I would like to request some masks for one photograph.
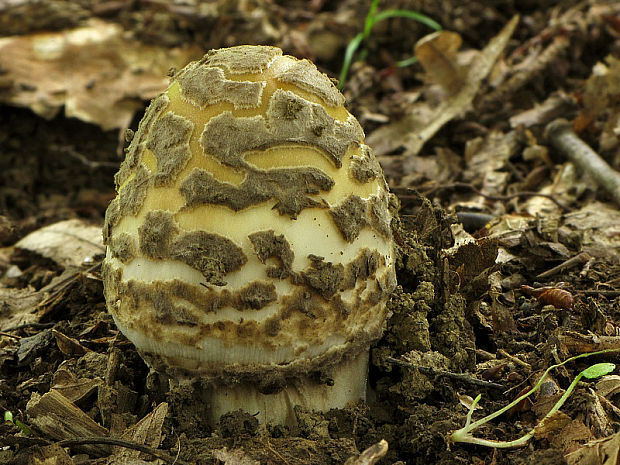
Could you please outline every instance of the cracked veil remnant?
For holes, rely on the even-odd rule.
[[[257,415],[262,422],[295,424],[294,406],[324,411],[364,398],[370,344],[381,336],[387,316],[386,302],[395,284],[394,257],[389,194],[383,174],[357,120],[344,108],[344,99],[331,80],[308,61],[283,55],[277,47],[242,46],[211,51],[174,75],[168,89],[148,106],[115,179],[118,194],[106,212],[103,234],[108,249],[102,267],[106,303],[118,327],[135,346],[150,367],[175,379],[203,379],[205,388],[200,395],[210,406],[208,422],[216,424],[220,415],[240,408]],[[327,378],[308,375],[320,371],[334,381],[328,385],[318,380]]]

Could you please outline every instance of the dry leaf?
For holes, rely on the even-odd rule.
[[[55,329],[51,329],[52,333],[56,340],[58,346],[61,352],[66,355],[70,357],[77,356],[81,356],[91,350],[79,344],[79,341],[64,334],[60,332]]]
[[[32,465],[74,465],[75,462],[72,459],[64,449],[58,445],[50,445],[46,446],[37,446],[33,447],[31,452],[28,456],[29,463]]]
[[[450,31],[438,31],[424,37],[417,42],[415,46],[415,55],[423,66],[425,71],[427,80],[441,86],[448,94],[452,94],[456,92],[461,88],[463,81],[463,68],[457,61],[457,52],[462,43],[462,38],[458,33]]]
[[[0,328],[5,331],[9,329],[20,325],[32,323],[38,321],[38,316],[32,312],[45,296],[43,293],[37,292],[30,289],[22,289],[6,288],[0,287],[0,306],[3,310],[0,320]]]
[[[137,109],[143,108],[143,101],[152,98],[165,89],[168,83],[166,73],[171,66],[182,67],[189,61],[202,55],[202,50],[195,46],[184,48],[165,48],[147,45],[126,37],[125,32],[118,24],[91,19],[86,26],[65,31],[0,38],[0,59],[3,71],[3,80],[13,85],[0,91],[0,101],[5,104],[28,107],[41,116],[47,118],[53,118],[64,104],[66,116],[101,125],[104,130],[127,127]]]
[[[98,377],[92,379],[84,378],[79,378],[73,373],[67,369],[61,366],[54,374],[53,380],[50,389],[53,389],[59,392],[73,403],[78,403],[92,394],[97,390],[97,387],[103,384],[103,380]]]
[[[376,464],[379,460],[385,456],[388,450],[388,443],[384,438],[382,440],[366,449],[357,457],[350,457],[345,463],[345,465],[372,465]]]
[[[604,397],[610,398],[620,393],[620,375],[606,375],[599,379],[596,385],[596,392],[600,395]]]
[[[619,141],[617,129],[620,119],[620,107],[617,103],[620,97],[620,61],[612,56],[608,56],[605,60],[606,63],[599,62],[593,68],[592,73],[586,82],[583,95],[583,101],[584,109],[576,122],[578,130],[586,126],[591,122],[597,119],[605,119],[605,125],[600,137],[600,150],[610,150],[617,146]]]
[[[29,234],[18,242],[14,247],[31,252],[52,260],[63,267],[78,267],[84,264],[85,259],[92,261],[93,257],[104,252],[103,242],[100,227],[88,224],[78,219],[73,219],[60,222],[44,227]]]
[[[468,411],[470,411],[473,404],[474,400],[471,396],[463,394],[458,394],[458,398],[461,405],[465,407]],[[474,409],[474,410],[478,410],[482,408],[478,405],[476,405]]]
[[[583,446],[566,455],[565,458],[568,465],[617,465],[620,461],[620,432],[606,438],[589,442]]]
[[[217,460],[221,461],[223,465],[259,465],[260,462],[249,457],[243,449],[234,449],[229,451],[225,446],[224,448],[220,449],[213,450],[212,453]]]
[[[620,259],[618,256],[618,250],[620,250],[620,211],[612,205],[599,202],[591,202],[578,211],[572,212],[565,215],[565,224],[583,233],[582,242],[584,246],[594,246],[606,249],[610,254],[609,260],[614,254],[616,257],[616,261]]]
[[[550,441],[554,439],[557,434],[568,425],[571,423],[571,418],[566,414],[560,411],[557,411],[549,417],[546,417],[543,422],[539,423],[535,428],[535,438],[540,439],[544,438]]]
[[[162,439],[162,428],[164,420],[168,412],[168,403],[160,403],[154,410],[124,432],[121,436],[122,439],[148,446],[155,449],[159,447]],[[144,455],[138,451],[121,447],[115,447],[115,451],[108,459],[109,465],[136,465],[145,462],[139,458],[142,456],[152,459],[150,455]]]
[[[483,79],[486,78],[506,46],[520,18],[516,15],[489,43],[473,60],[460,90],[445,100],[435,108],[429,110],[427,102],[413,106],[409,114],[400,120],[380,128],[369,135],[367,139],[369,145],[374,146],[392,138],[391,147],[405,146],[407,155],[414,155],[418,153],[429,139],[434,136],[441,127],[470,107],[473,100],[480,88]]]

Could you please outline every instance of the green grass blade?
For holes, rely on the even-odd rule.
[[[339,78],[338,87],[341,91],[344,86],[345,81],[355,53],[364,38],[363,34],[359,33],[348,44],[346,49],[344,58],[343,65]]]
[[[364,38],[368,37],[376,21],[375,13],[378,7],[379,0],[373,0],[369,10],[365,19],[365,22],[363,34]]]
[[[402,60],[396,62],[397,67],[405,67],[410,66],[418,62],[418,58],[416,56],[412,56],[412,57]]]
[[[442,30],[442,26],[438,23],[432,19],[427,16],[412,10],[401,10],[394,9],[390,10],[386,10],[379,13],[373,18],[375,23],[386,19],[393,18],[406,18],[415,20],[427,26],[436,31]]]

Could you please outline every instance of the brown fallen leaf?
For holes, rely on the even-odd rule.
[[[443,30],[435,32],[424,37],[417,42],[415,46],[415,55],[418,59],[424,68],[426,79],[441,86],[448,94],[452,94],[458,91],[462,86],[464,74],[464,69],[457,61],[457,52],[462,43],[462,38],[457,32]]]
[[[164,420],[168,412],[168,403],[159,403],[154,410],[143,418],[136,424],[127,429],[121,436],[121,439],[148,446],[155,449],[158,448],[162,439],[162,428]],[[143,454],[139,451],[121,447],[115,447],[114,453],[108,459],[108,465],[135,465],[144,462],[139,459]],[[145,454],[145,458],[152,458]]]
[[[416,115],[421,110],[417,105],[413,106],[409,114],[399,120],[378,129],[370,134],[366,139],[368,144],[373,147],[391,137],[391,150],[404,145],[407,155],[414,155],[418,153],[429,139],[434,136],[441,127],[471,106],[474,98],[479,91],[483,80],[487,77],[506,46],[519,21],[519,17],[515,16],[507,24],[472,61],[459,91],[443,101],[437,106],[429,110],[426,101],[420,104],[429,115],[423,118]]]
[[[83,27],[50,33],[40,33],[0,38],[0,59],[3,71],[3,79],[13,85],[0,90],[0,102],[11,105],[27,107],[44,118],[53,118],[64,105],[66,116],[100,125],[104,130],[127,127],[136,110],[143,108],[143,101],[152,98],[166,88],[168,82],[166,74],[170,66],[182,67],[189,61],[202,55],[203,51],[196,46],[181,48],[166,48],[143,44],[129,37],[120,25],[92,18]]]
[[[81,356],[90,350],[81,344],[80,345],[79,341],[66,335],[55,329],[52,329],[51,331],[56,340],[58,346],[61,352],[66,355],[71,357],[76,356]]]
[[[615,465],[620,463],[620,433],[602,439],[591,441],[564,456],[568,465]]]
[[[92,379],[84,378],[79,378],[71,371],[67,368],[62,366],[54,373],[51,388],[59,392],[70,401],[74,403],[78,403],[93,394],[99,386],[103,384],[103,380],[98,377]]]

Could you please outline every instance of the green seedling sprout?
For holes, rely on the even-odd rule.
[[[441,25],[430,18],[422,14],[412,10],[392,9],[387,10],[377,13],[379,0],[373,0],[367,15],[365,19],[364,30],[356,35],[348,44],[345,53],[342,69],[339,78],[338,88],[342,90],[348,74],[349,69],[353,61],[354,54],[360,46],[362,42],[368,38],[375,24],[386,19],[399,17],[402,18],[412,19],[426,25],[437,32],[442,29]],[[411,65],[417,61],[415,56],[410,58],[397,62],[397,66],[402,67]]]
[[[558,368],[570,362],[580,358],[612,352],[620,351],[620,349],[609,349],[600,351],[577,355],[555,365],[550,366],[544,373],[535,386],[503,408],[492,413],[483,418],[472,423],[471,419],[473,411],[481,398],[481,393],[475,398],[466,417],[466,423],[464,427],[452,433],[449,437],[449,442],[462,442],[497,448],[506,448],[519,447],[525,445],[554,413],[558,411],[566,401],[582,378],[595,379],[603,376],[615,370],[615,363],[599,363],[591,366],[580,372],[572,382],[561,397],[540,422],[529,432],[517,439],[510,441],[503,441],[483,439],[473,436],[473,431],[509,410],[517,404],[528,397],[539,389],[551,370]]]
[[[11,423],[17,426],[25,436],[29,436],[31,435],[31,431],[29,427],[19,420],[18,419],[14,419],[13,415],[11,411],[5,411],[4,414],[4,421],[7,422]]]

